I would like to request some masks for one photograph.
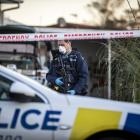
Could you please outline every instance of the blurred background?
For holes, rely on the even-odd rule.
[[[139,29],[140,23],[140,0],[50,0],[0,0],[0,34],[23,33],[35,33],[68,32],[78,30],[86,31],[95,30],[124,30]],[[134,102],[140,102],[140,65],[139,67],[140,59],[140,47],[139,38],[134,39],[125,39],[103,40],[72,40],[72,44],[73,48],[79,50],[85,58],[89,67],[89,96],[105,98],[110,98],[116,100],[120,100]],[[53,58],[51,52],[57,49],[56,41],[36,41],[32,42],[22,42],[0,43],[0,64],[13,69],[36,80],[45,85],[45,76],[49,69],[49,63]],[[108,47],[111,46],[111,88],[111,98],[108,94]]]
[[[31,0],[0,0],[1,5],[0,6],[0,19],[1,25],[12,24],[21,24],[33,26],[59,26],[55,24],[57,24],[62,21],[62,20],[59,19],[63,19],[65,26],[68,26],[65,24],[70,23],[77,24],[76,28],[77,27],[81,25],[93,26],[95,28],[115,28],[120,29],[125,28],[123,29],[137,28],[140,22],[140,16],[139,1],[137,0],[50,0],[35,0],[37,1]]]

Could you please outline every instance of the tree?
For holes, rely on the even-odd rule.
[[[140,22],[140,18],[139,16],[140,12],[139,8],[133,9],[130,8],[125,10],[122,8],[121,8],[123,4],[125,4],[124,2],[126,2],[125,0],[115,0],[117,1],[111,0],[103,0],[101,1],[91,2],[91,3],[87,5],[87,8],[90,13],[94,16],[94,10],[98,11],[99,16],[101,16],[101,28],[110,29],[127,29],[138,28]],[[122,10],[123,15],[118,19],[115,15],[119,10]],[[127,4],[129,3],[125,3]]]
[[[112,59],[111,60],[112,67],[111,71],[112,75],[112,99],[117,100],[127,101],[140,102],[140,60],[140,42],[138,38],[135,38],[131,39],[118,39],[110,40],[111,42],[112,53],[111,51]],[[103,55],[101,55],[99,56],[102,61],[107,61],[107,57],[108,57],[107,53],[99,53]],[[106,66],[104,67],[107,67],[107,62],[105,62]],[[108,47],[108,45],[105,46]]]
[[[140,42],[138,38],[133,38],[135,39],[118,39],[110,40],[112,51],[112,64],[111,62],[112,67],[111,71],[112,75],[112,99],[117,100],[140,102],[140,50]],[[93,2],[87,5],[88,10],[94,15],[94,13],[93,9],[96,9],[101,17],[101,27],[107,29],[129,29],[138,28],[139,24],[139,19],[140,19],[139,15],[140,11],[137,7],[137,9],[132,9],[129,4],[129,9],[124,10],[124,16],[123,16],[119,19],[115,18],[115,13],[124,3],[129,1],[121,0],[115,0],[117,1],[111,0],[101,0],[103,1],[99,1]],[[103,49],[99,51],[97,55],[99,55],[99,66],[103,67],[99,69],[107,69],[108,66],[107,58],[108,56],[106,49]],[[108,49],[108,45],[104,45],[107,47]],[[101,63],[105,65],[100,65]],[[107,74],[107,70],[106,71],[106,76]],[[130,3],[125,3],[128,4]]]

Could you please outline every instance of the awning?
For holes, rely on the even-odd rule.
[[[27,26],[23,25],[6,25],[4,26],[0,26],[0,34],[11,34],[14,33],[12,34],[25,33],[35,33],[35,29],[32,27]]]
[[[2,3],[5,4],[12,4],[19,3],[23,3],[23,0],[0,0],[1,5]]]

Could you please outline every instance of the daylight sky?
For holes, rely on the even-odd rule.
[[[7,17],[14,20],[22,23],[28,25],[47,25],[56,24],[59,17],[64,17],[67,22],[72,22],[84,24],[92,24],[96,25],[100,24],[101,18],[98,14],[97,11],[94,11],[94,16],[87,10],[86,5],[91,2],[96,0],[24,0],[24,3],[21,4],[20,9],[5,12],[5,17]],[[132,6],[136,4],[136,0],[128,0],[131,2]],[[128,7],[128,5],[123,6],[126,7]],[[75,14],[78,16],[73,16]],[[5,4],[3,7],[5,8]],[[99,1],[101,1],[102,0],[97,0]],[[11,8],[11,5],[7,5],[10,6]]]

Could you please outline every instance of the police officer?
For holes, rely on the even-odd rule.
[[[80,52],[72,50],[71,43],[70,41],[62,40],[61,40],[57,42],[58,44],[59,55],[53,59],[50,70],[46,77],[49,84],[50,85],[56,85],[62,90],[57,90],[60,92],[61,92],[73,95],[85,95],[87,92],[87,88],[88,88],[87,84],[88,80],[88,68],[87,64],[85,60],[80,53]]]

